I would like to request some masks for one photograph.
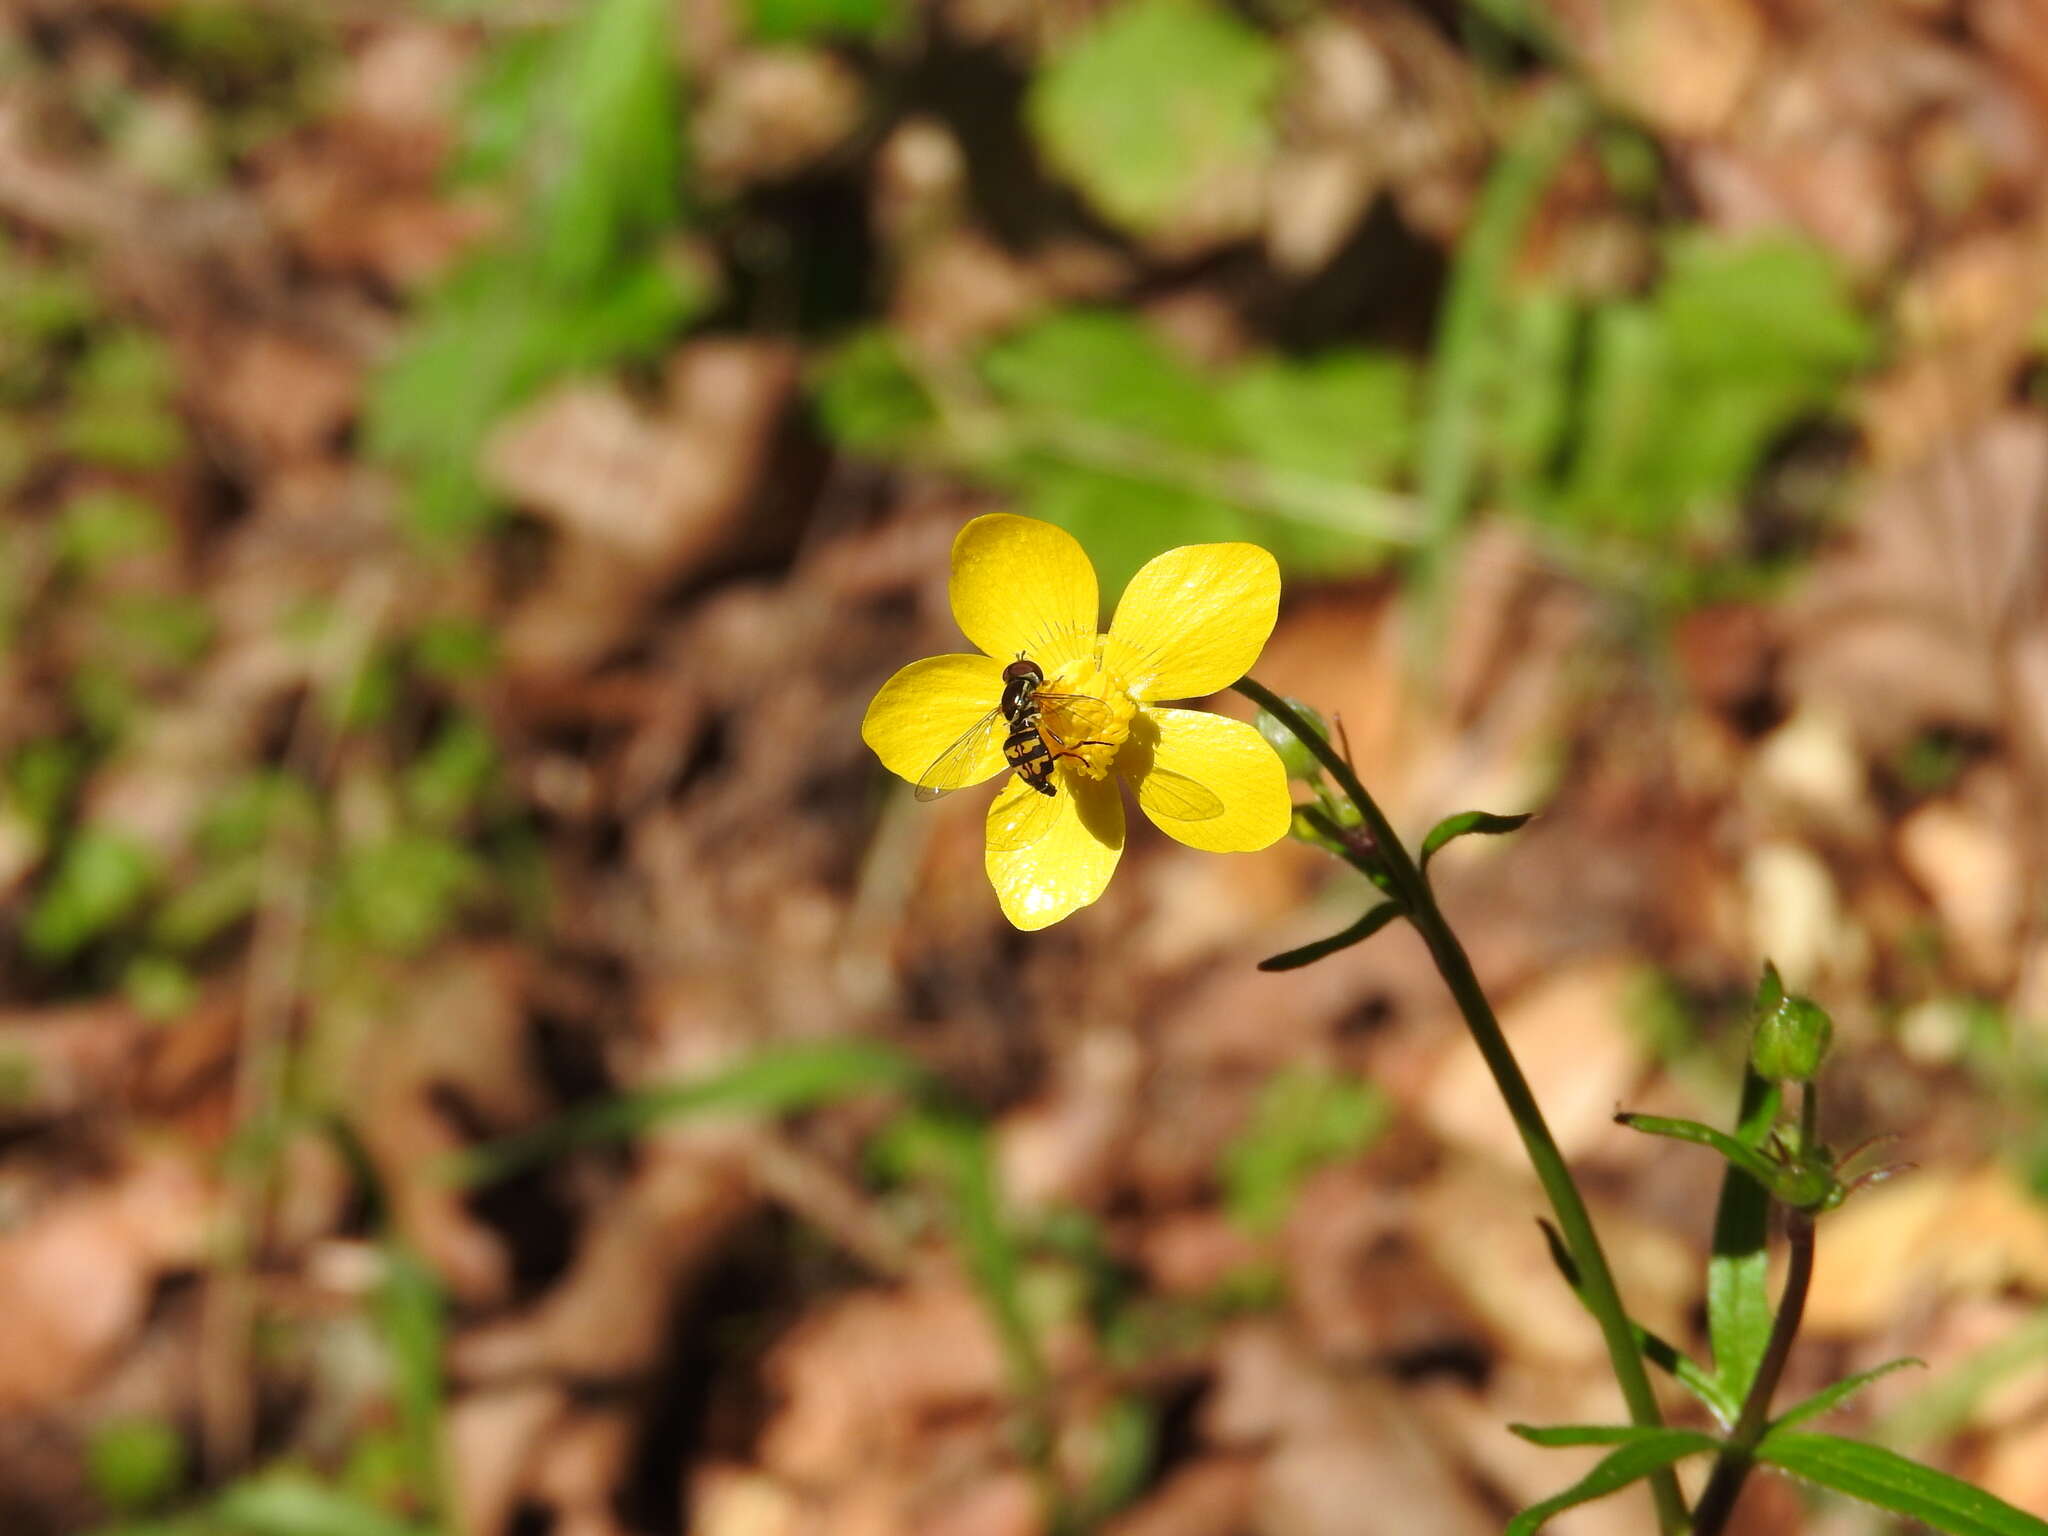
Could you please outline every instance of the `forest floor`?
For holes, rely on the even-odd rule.
[[[1118,1536],[1480,1536],[1590,1464],[1503,1428],[1617,1416],[1599,1333],[1550,1266],[1522,1148],[1422,946],[1405,930],[1280,975],[1253,964],[1352,922],[1369,891],[1308,846],[1213,857],[1139,827],[1103,900],[1041,935],[1007,927],[983,875],[982,795],[918,805],[861,744],[865,704],[897,666],[960,646],[945,600],[948,543],[967,515],[1008,506],[1067,521],[1114,575],[1173,542],[1248,536],[1282,554],[1288,596],[1256,676],[1341,721],[1358,771],[1405,831],[1467,807],[1542,813],[1517,836],[1460,843],[1434,870],[1644,1322],[1699,1349],[1715,1160],[1615,1126],[1616,1107],[1728,1121],[1760,961],[1834,1011],[1824,1131],[1841,1144],[1892,1131],[1915,1168],[1829,1216],[1788,1394],[1908,1354],[1839,1421],[2048,1512],[2048,417],[2037,402],[2048,250],[2048,15],[2028,0],[1651,0],[1610,26],[1565,5],[1549,42],[1407,6],[956,0],[909,10],[862,1],[578,7],[15,0],[0,13],[0,1527],[13,1536],[125,1528],[379,1536],[438,1522],[477,1536],[1038,1536],[1051,1518]],[[1117,121],[1119,51],[1074,52],[1126,11],[1166,16],[1157,70],[1220,83],[1184,146]],[[1481,238],[1507,163],[1557,90],[1601,106],[1490,259]],[[1751,1536],[1892,1528],[1759,1477],[1735,1526]],[[1635,1494],[1558,1518],[1560,1536],[1645,1530]],[[1465,278],[1493,280],[1479,344],[1437,328]],[[1254,76],[1266,138],[1233,160],[1234,82]],[[629,32],[661,10],[677,64]]]

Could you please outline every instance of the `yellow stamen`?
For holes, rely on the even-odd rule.
[[[1048,702],[1041,713],[1042,726],[1059,739],[1054,748],[1061,760],[1073,770],[1098,781],[1107,775],[1121,746],[1127,740],[1136,705],[1118,678],[1091,656],[1067,662],[1046,679],[1044,692],[1075,695],[1099,702],[1102,707]]]

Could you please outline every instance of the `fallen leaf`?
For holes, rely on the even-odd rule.
[[[1618,958],[1586,961],[1541,980],[1510,999],[1500,1010],[1500,1024],[1568,1161],[1592,1157],[1621,1134],[1612,1123],[1613,1114],[1647,1067],[1646,1042],[1628,1020],[1642,976],[1636,963]],[[1520,1136],[1483,1059],[1462,1032],[1444,1042],[1441,1063],[1420,1107],[1424,1120],[1442,1138],[1482,1152],[1505,1164],[1519,1166],[1525,1159]]]
[[[192,1266],[200,1259],[213,1204],[207,1186],[190,1164],[170,1154],[154,1154],[131,1162],[118,1176],[59,1201],[34,1218],[0,1234],[0,1316],[8,1317],[13,1343],[0,1354],[0,1411],[20,1412],[53,1410],[89,1385],[144,1322],[156,1283],[165,1271]]]

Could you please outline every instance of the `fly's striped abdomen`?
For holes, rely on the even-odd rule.
[[[1016,722],[1016,727],[1006,739],[1003,746],[1004,755],[1021,780],[1031,788],[1050,797],[1057,792],[1052,783],[1053,757],[1039,729],[1036,712],[1032,711],[1029,716]]]

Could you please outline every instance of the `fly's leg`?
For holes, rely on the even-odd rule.
[[[1085,761],[1079,748],[1094,745],[1113,747],[1119,744],[1110,741],[1090,739],[1070,744],[1042,724],[1039,728],[1041,737],[1053,744],[1050,755],[1056,760],[1062,757],[1071,757]]]

